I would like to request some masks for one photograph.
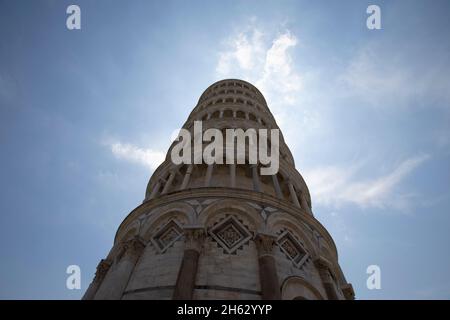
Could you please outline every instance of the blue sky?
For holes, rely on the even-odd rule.
[[[171,133],[182,125],[204,89],[215,81],[225,78],[242,78],[255,84],[265,95],[295,158],[297,168],[304,177],[310,189],[314,214],[331,233],[337,245],[341,267],[360,299],[450,299],[450,234],[450,71],[449,2],[445,1],[63,1],[22,1],[0,0],[0,183],[0,298],[80,299],[92,278],[98,261],[108,253],[117,227],[125,216],[143,200],[147,181],[169,146]],[[65,286],[67,265],[78,264],[82,271],[82,289],[70,291]],[[66,27],[66,7],[73,2],[81,7],[81,30],[69,31]],[[381,7],[382,30],[366,29],[366,9],[371,3]],[[381,267],[381,290],[368,290],[366,268],[373,263]]]

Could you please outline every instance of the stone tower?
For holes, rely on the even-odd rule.
[[[279,149],[280,157],[278,174],[261,176],[258,169],[261,165],[237,164],[186,164],[176,165],[171,161],[170,148],[165,160],[153,174],[148,184],[144,202],[130,213],[119,226],[111,251],[98,265],[96,275],[82,299],[354,299],[354,293],[351,284],[347,283],[339,265],[336,247],[329,233],[314,217],[311,208],[311,199],[306,183],[295,167],[292,155],[280,133]],[[208,128],[277,129],[277,125],[262,94],[250,83],[240,80],[230,79],[213,83],[202,95],[183,127],[192,131],[196,120],[202,121],[203,131]]]

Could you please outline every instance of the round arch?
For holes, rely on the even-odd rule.
[[[312,243],[310,239],[304,231],[302,227],[300,226],[301,222],[287,213],[283,212],[275,212],[268,217],[267,222],[267,228],[273,232],[275,232],[279,228],[285,227],[290,229],[294,232],[300,237],[309,253],[313,257],[317,257],[317,250],[316,246]]]
[[[208,226],[213,219],[217,216],[224,213],[238,213],[242,216],[246,218],[252,226],[248,226],[254,228],[253,232],[263,228],[264,221],[257,210],[248,204],[238,200],[230,199],[225,199],[214,202],[204,209],[200,214],[198,218],[198,224]]]
[[[121,231],[116,240],[116,243],[119,243],[130,239],[135,236],[139,234],[140,227],[140,223],[136,220],[135,220],[122,231]]]
[[[182,224],[193,224],[195,215],[195,211],[189,204],[177,202],[158,208],[151,212],[149,219],[147,220],[141,228],[140,235],[145,241],[150,241],[151,235],[155,232],[157,227],[163,224],[163,222],[171,220],[176,220]]]
[[[317,289],[311,284],[303,278],[299,276],[290,276],[284,280],[282,284],[281,289],[282,300],[324,300],[323,296],[320,293],[318,289]]]

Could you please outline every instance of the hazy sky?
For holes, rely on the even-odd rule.
[[[252,82],[263,92],[295,158],[297,168],[310,188],[314,215],[329,230],[337,245],[340,265],[359,299],[409,299],[450,298],[450,43],[450,3],[446,1],[152,1],[24,1],[0,0],[0,214],[0,298],[50,298],[79,299],[92,279],[97,264],[111,248],[116,229],[127,214],[142,202],[148,180],[168,149],[171,133],[182,125],[203,91],[215,81],[225,78],[240,78]],[[78,264],[82,271],[82,289],[70,291],[66,287],[66,266]],[[382,30],[366,29],[366,8],[370,3],[381,7]],[[66,29],[66,8],[70,3],[81,6],[81,30]],[[374,264],[381,267],[381,290],[368,290],[366,268]]]

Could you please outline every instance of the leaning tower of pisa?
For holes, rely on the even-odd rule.
[[[260,164],[173,164],[169,151],[165,160],[152,175],[148,184],[144,201],[125,218],[117,230],[113,246],[106,258],[99,262],[95,277],[82,299],[354,299],[354,293],[351,284],[347,283],[339,265],[336,247],[329,233],[313,215],[308,187],[295,166],[291,152],[280,133],[279,150],[280,156],[278,173],[273,175],[260,175]],[[214,83],[204,92],[182,128],[193,131],[194,121],[202,121],[203,130],[210,128],[279,129],[263,96],[256,87],[242,80],[230,79]]]

